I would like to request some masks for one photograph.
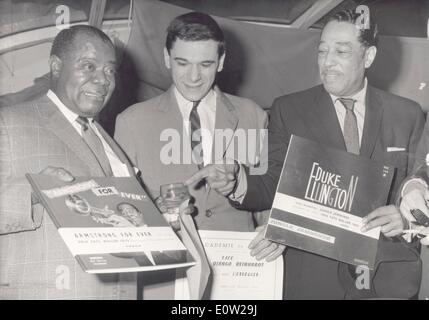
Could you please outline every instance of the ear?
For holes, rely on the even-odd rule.
[[[225,58],[225,54],[224,52],[220,58],[219,63],[217,70],[219,72],[223,70],[224,62]]]
[[[54,77],[59,77],[60,73],[62,69],[62,62],[60,58],[55,55],[51,55],[49,59],[49,64],[51,72]]]
[[[367,48],[365,52],[365,68],[369,68],[372,64],[375,59],[377,51],[377,48],[374,46],[370,46],[372,47]]]
[[[170,60],[170,56],[166,47],[165,46],[163,51],[164,53],[164,62],[167,69],[170,69],[171,67]]]

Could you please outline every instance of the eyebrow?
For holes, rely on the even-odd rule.
[[[348,41],[338,41],[334,43],[337,45],[343,45],[352,46],[352,42]],[[319,45],[324,44],[327,42],[325,41],[321,41],[320,40]]]
[[[174,59],[175,61],[184,62],[190,62],[190,61],[184,58],[176,57]],[[199,62],[200,63],[215,63],[215,61],[213,60],[206,60]]]
[[[336,42],[336,44],[341,45],[351,46],[350,47],[352,46],[352,43],[348,41],[345,41],[341,42]]]
[[[91,57],[81,57],[76,61],[78,62],[87,61],[96,62],[97,60]],[[117,62],[113,60],[109,61],[106,62],[106,63],[115,65],[116,67],[117,63]]]

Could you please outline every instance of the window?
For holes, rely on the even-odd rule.
[[[106,4],[103,20],[128,19],[130,7],[130,1],[132,0],[108,0]]]
[[[298,17],[313,5],[318,0],[161,0],[165,2],[193,10],[199,11],[218,16],[231,18],[239,20],[253,21],[275,23],[290,24]]]
[[[381,35],[413,37],[428,37],[427,29],[429,14],[429,0],[374,0],[358,1],[346,0],[313,25],[313,27],[321,29],[329,17],[333,15],[337,12],[343,9],[352,9],[360,4],[367,5],[370,10],[370,17],[372,16],[376,19],[379,33]]]
[[[88,21],[89,14],[91,5],[91,1],[85,0],[6,0],[0,0],[0,37],[10,35],[24,31],[55,25],[57,19],[61,14],[61,12],[56,12],[57,8],[62,5],[66,5],[69,10],[70,16],[70,23],[84,21]]]

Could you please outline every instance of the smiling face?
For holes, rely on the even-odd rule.
[[[174,43],[169,54],[166,48],[164,50],[165,66],[171,70],[172,78],[175,85],[179,92],[189,101],[198,101],[204,98],[213,86],[217,72],[222,71],[225,55],[223,54],[220,58],[218,52],[218,42],[213,40],[191,41],[185,41],[178,38]]]
[[[364,87],[365,69],[370,67],[376,55],[376,49],[374,46],[370,47],[366,47],[360,43],[359,38],[360,31],[354,24],[347,22],[330,21],[323,29],[319,45],[318,61],[320,77],[325,88],[328,92],[336,96],[344,97],[352,95],[356,93]]]
[[[139,212],[137,208],[136,209],[133,205],[126,203],[120,203],[117,207],[122,216],[129,220],[130,221],[136,226],[143,224],[143,215]]]
[[[74,40],[73,48],[62,60],[55,56],[52,56],[50,62],[52,73],[56,79],[55,92],[58,97],[64,104],[68,108],[79,115],[87,117],[93,117],[98,114],[109,100],[115,87],[116,60],[114,48],[108,43],[104,42],[97,38],[83,35]]]

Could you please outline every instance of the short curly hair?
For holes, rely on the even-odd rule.
[[[114,45],[108,36],[104,32],[97,28],[91,26],[85,25],[76,25],[69,28],[61,30],[55,38],[51,49],[50,56],[54,55],[63,60],[69,52],[73,49],[74,42],[78,35],[84,35],[97,38],[108,44],[114,48]]]
[[[372,15],[369,21],[369,28],[359,28],[360,31],[359,40],[361,44],[367,47],[373,46],[377,46],[378,40],[378,36],[377,25]],[[363,13],[359,13],[352,10],[343,10],[338,12],[332,16],[328,19],[326,24],[332,21],[343,22],[347,22],[356,25],[359,21]]]

